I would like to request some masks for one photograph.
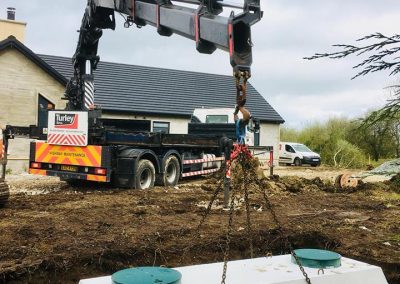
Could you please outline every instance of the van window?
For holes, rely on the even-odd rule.
[[[289,145],[285,145],[285,149],[286,151],[291,153],[295,153],[294,149]]]
[[[295,150],[299,151],[300,152],[312,152],[307,146],[300,144],[295,145],[293,146]]]

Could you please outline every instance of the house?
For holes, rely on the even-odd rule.
[[[95,104],[103,109],[103,117],[109,119],[140,120],[149,121],[151,131],[163,131],[175,134],[184,134],[188,132],[188,126],[195,108],[223,108],[232,107],[235,101],[236,91],[234,79],[230,76],[201,73],[109,62],[100,62],[95,73]],[[11,36],[0,42],[0,125],[10,124],[20,126],[37,125],[40,120],[45,118],[47,108],[64,109],[65,103],[62,98],[68,80],[73,75],[73,71],[71,58],[49,55],[40,55],[36,54],[15,37]],[[260,133],[258,139],[260,146],[273,146],[277,151],[280,137],[280,126],[284,121],[281,117],[252,85],[248,83],[248,93],[247,108],[251,111],[252,115],[260,120],[261,124]],[[18,139],[11,144],[9,153],[12,167],[15,171],[20,171],[27,167],[29,148],[29,140]]]

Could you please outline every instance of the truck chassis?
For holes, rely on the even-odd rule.
[[[181,178],[207,174],[218,171],[225,160],[229,158],[233,142],[229,137],[201,134],[170,134],[146,132],[137,132],[118,129],[109,129],[105,128],[101,130],[102,135],[89,135],[90,139],[88,146],[75,146],[53,145],[41,140],[31,142],[29,167],[29,173],[39,175],[56,176],[72,184],[77,180],[82,180],[111,183],[118,187],[143,189],[150,188],[155,185],[168,186],[175,186]]]

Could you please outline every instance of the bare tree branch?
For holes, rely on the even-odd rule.
[[[317,53],[310,57],[306,57],[303,59],[312,60],[323,58],[338,59],[347,57],[351,55],[357,56],[361,56],[365,54],[370,54],[368,57],[352,68],[360,70],[352,79],[372,73],[386,70],[390,71],[389,76],[400,74],[400,33],[390,37],[386,36],[381,33],[374,33],[358,39],[357,42],[369,42],[364,45],[358,46],[343,44],[332,45],[343,50],[330,53]],[[391,98],[384,107],[383,109],[376,111],[363,120],[361,127],[370,127],[381,121],[396,119],[400,120],[400,85],[393,86],[389,86],[393,93]]]
[[[345,44],[337,44],[332,46],[343,49],[340,51],[329,53],[317,53],[309,57],[304,57],[304,59],[313,60],[322,58],[339,59],[352,55],[359,56],[372,52],[376,52],[374,54],[370,55],[360,63],[353,67],[355,69],[362,69],[352,79],[372,73],[385,70],[391,70],[390,75],[394,75],[400,73],[400,60],[399,56],[395,56],[400,50],[400,35],[396,35],[389,37],[379,33],[375,33],[356,40],[359,42],[374,41],[375,42],[360,46],[349,45]]]

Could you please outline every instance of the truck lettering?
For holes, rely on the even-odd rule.
[[[55,117],[55,128],[73,129],[77,129],[78,127],[78,115],[76,114],[57,114],[56,112]]]

